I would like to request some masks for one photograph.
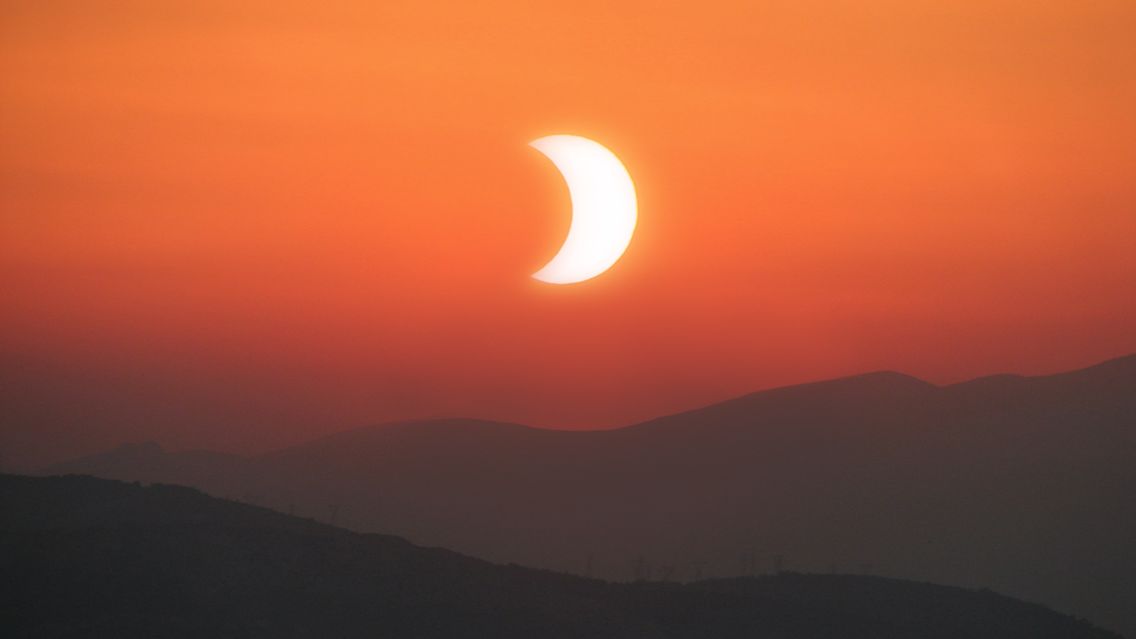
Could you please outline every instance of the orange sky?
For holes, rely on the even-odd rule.
[[[63,446],[72,452],[144,437],[180,446],[254,450],[376,420],[461,413],[560,427],[613,425],[770,386],[884,368],[945,382],[998,371],[1052,372],[1136,350],[1136,5],[1129,0],[1075,2],[858,0],[643,2],[281,2],[135,0],[122,2],[3,2],[0,6],[0,345],[10,410],[0,442],[32,458]],[[596,138],[620,155],[638,184],[639,230],[622,262],[595,281],[562,289],[527,279],[556,252],[570,222],[567,191],[554,167],[526,142],[555,132]]]

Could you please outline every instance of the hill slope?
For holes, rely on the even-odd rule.
[[[674,584],[612,584],[523,568],[497,566],[442,550],[421,548],[394,537],[358,534],[255,507],[208,497],[191,489],[162,485],[145,487],[83,477],[30,478],[0,475],[0,568],[6,576],[0,588],[0,621],[7,637],[188,637],[211,636],[276,637],[549,637],[676,638],[689,637],[875,638],[1108,639],[1116,636],[1043,608],[989,593],[867,577],[786,576],[712,581],[682,586]]]
[[[629,578],[635,558],[678,577],[749,574],[772,565],[774,555],[784,555],[790,568],[816,572],[859,572],[993,589],[1093,619],[1136,636],[1136,615],[1128,594],[1136,575],[1136,367],[1135,355],[1079,371],[1046,377],[997,376],[941,388],[898,373],[877,373],[756,393],[727,402],[606,432],[562,432],[473,420],[443,420],[389,425],[344,433],[253,459],[202,453],[167,453],[155,446],[129,447],[50,469],[121,479],[180,483],[367,531],[386,532],[484,558],[614,578]]]

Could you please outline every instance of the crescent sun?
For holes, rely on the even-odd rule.
[[[637,203],[634,185],[628,172],[617,156],[601,144],[583,137],[568,135],[552,135],[532,141],[530,145],[549,158],[561,173],[568,186],[572,207],[572,220],[568,234],[558,253],[532,277],[543,282],[554,284],[570,284],[585,281],[603,273],[618,261],[630,243],[637,222]]]

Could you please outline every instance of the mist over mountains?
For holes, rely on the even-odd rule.
[[[132,445],[46,469],[45,473],[79,473],[114,479],[174,483],[367,532],[381,532],[487,559],[616,579],[647,577],[681,580],[767,573],[776,565],[803,572],[862,573],[990,589],[1086,618],[1136,636],[1131,594],[1136,571],[1136,355],[1078,371],[1045,377],[993,376],[942,388],[899,373],[878,373],[759,392],[722,403],[609,431],[549,431],[511,424],[462,419],[398,423],[342,433],[269,454],[245,457],[204,452],[168,452],[153,444]]]

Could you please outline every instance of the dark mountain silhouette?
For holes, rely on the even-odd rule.
[[[5,577],[0,588],[0,624],[6,637],[270,637],[557,638],[664,638],[705,637],[981,639],[1113,639],[1117,636],[1051,610],[984,591],[974,591],[873,577],[782,574],[770,577],[715,580],[683,585],[668,583],[615,584],[513,566],[498,566],[443,550],[419,547],[396,537],[357,533],[239,503],[209,497],[193,489],[166,485],[141,486],[77,476],[40,478],[0,475],[0,567]]]
[[[727,576],[766,571],[779,554],[794,571],[857,572],[991,589],[1086,617],[1136,637],[1136,606],[1131,605],[1136,568],[1136,355],[1078,371],[1045,377],[995,376],[941,388],[898,373],[879,373],[767,391],[616,430],[583,432],[541,430],[510,424],[458,419],[394,424],[343,433],[252,459],[201,452],[169,453],[152,444],[130,446],[49,469],[118,479],[177,483],[366,531],[394,534],[491,560],[626,580],[634,574],[632,563],[686,580],[699,574]]]

